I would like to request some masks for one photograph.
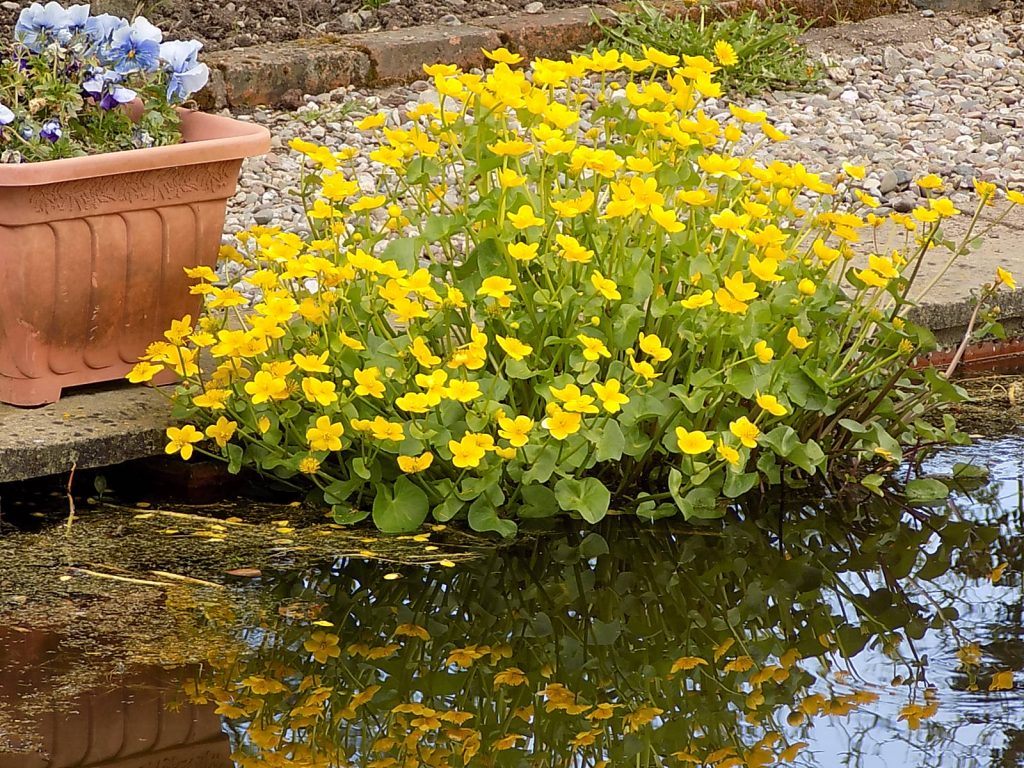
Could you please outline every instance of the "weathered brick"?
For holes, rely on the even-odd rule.
[[[207,63],[220,74],[213,77],[213,86],[205,97],[209,106],[250,107],[263,105],[282,106],[295,106],[304,94],[323,93],[342,86],[367,84],[371,66],[369,56],[361,50],[330,40],[300,41],[291,43],[263,45],[213,53],[206,58]]]
[[[442,63],[454,64],[466,69],[485,66],[486,60],[481,51],[482,47],[490,50],[503,44],[497,30],[471,25],[442,26],[430,25],[400,30],[346,35],[339,38],[344,45],[359,49],[369,56],[372,68],[371,75],[373,85],[405,83],[424,78],[423,65]]]
[[[526,57],[565,58],[570,51],[582,49],[599,38],[601,33],[599,25],[595,23],[595,16],[603,23],[611,23],[615,15],[604,7],[581,7],[531,15],[527,14],[514,16],[495,16],[478,19],[473,24],[497,30],[507,48]]]

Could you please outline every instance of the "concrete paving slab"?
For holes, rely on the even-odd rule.
[[[82,388],[66,395],[56,404],[30,409],[0,405],[0,482],[10,482],[70,471],[73,466],[81,469],[106,466],[162,453],[166,441],[163,433],[170,423],[168,399],[162,390],[121,384],[111,386]]]

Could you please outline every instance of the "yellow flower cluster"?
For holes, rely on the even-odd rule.
[[[899,315],[913,300],[918,261],[939,241],[942,222],[960,213],[931,176],[918,181],[931,197],[911,214],[874,215],[878,203],[854,186],[865,170],[850,164],[826,177],[797,164],[757,160],[755,149],[787,138],[761,112],[733,106],[726,122],[708,117],[700,102],[721,96],[714,74],[736,55],[724,44],[712,60],[648,50],[642,60],[614,51],[528,65],[504,49],[488,52],[495,66],[483,75],[440,64],[425,68],[439,96],[410,110],[401,126],[373,114],[357,124],[379,140],[368,156],[381,169],[377,194],[363,194],[351,170],[357,151],[292,141],[307,163],[302,188],[312,236],[256,226],[222,254],[247,268],[244,280],[262,296],[249,314],[237,285],[220,286],[211,269],[189,271],[207,305],[197,324],[184,317],[151,347],[130,378],[142,382],[169,368],[185,380],[176,399],[194,423],[172,431],[168,450],[188,457],[205,436],[236,468],[246,463],[283,476],[302,474],[319,487],[344,521],[370,514],[386,531],[416,527],[430,514],[443,521],[464,514],[478,530],[514,531],[502,508],[537,515],[568,511],[596,521],[614,504],[648,515],[713,516],[717,498],[780,481],[786,471],[823,472],[829,456],[895,457],[917,423],[911,412],[942,397],[907,367],[927,338]],[[870,247],[883,223],[904,233],[900,248]],[[1013,276],[1001,270],[997,282],[1013,287]],[[208,371],[199,370],[203,353],[214,361]],[[995,191],[979,185],[983,205]]]

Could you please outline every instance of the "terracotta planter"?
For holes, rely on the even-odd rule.
[[[64,387],[121,379],[150,342],[162,337],[171,320],[198,311],[201,299],[191,295],[183,268],[216,263],[228,200],[235,192],[242,158],[265,153],[271,144],[268,130],[252,124],[203,113],[184,112],[183,121],[184,144],[33,164],[0,166],[0,402],[25,406],[57,402]]]

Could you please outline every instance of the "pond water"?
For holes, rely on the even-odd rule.
[[[125,562],[115,571],[101,542],[71,542],[56,563],[53,552],[9,567],[0,584],[0,768],[56,768],[99,765],[138,768],[506,766],[759,766],[785,762],[807,766],[1023,766],[1024,756],[1024,625],[1021,572],[1024,561],[1024,440],[1012,437],[941,452],[922,469],[940,475],[961,461],[989,467],[990,476],[960,489],[948,503],[910,509],[871,496],[777,503],[744,509],[727,522],[696,529],[666,520],[651,527],[615,518],[598,529],[554,528],[497,547],[441,531],[400,542],[404,550],[381,558],[381,538],[350,539],[345,556],[329,559],[282,520],[273,522],[272,556],[250,571],[220,554],[223,587],[208,586],[202,558],[194,565],[203,578],[171,588],[148,573],[173,571],[176,554],[149,554],[152,563]],[[15,569],[46,568],[52,590],[43,606],[16,592]],[[78,580],[102,554],[107,572],[133,581]],[[177,541],[187,518],[169,518],[158,533]],[[96,538],[110,542],[132,525],[123,521]],[[135,509],[126,519],[147,522],[153,515]],[[74,524],[84,532],[94,523],[87,512]],[[237,523],[212,523],[205,538]],[[189,537],[188,547],[225,546]]]

